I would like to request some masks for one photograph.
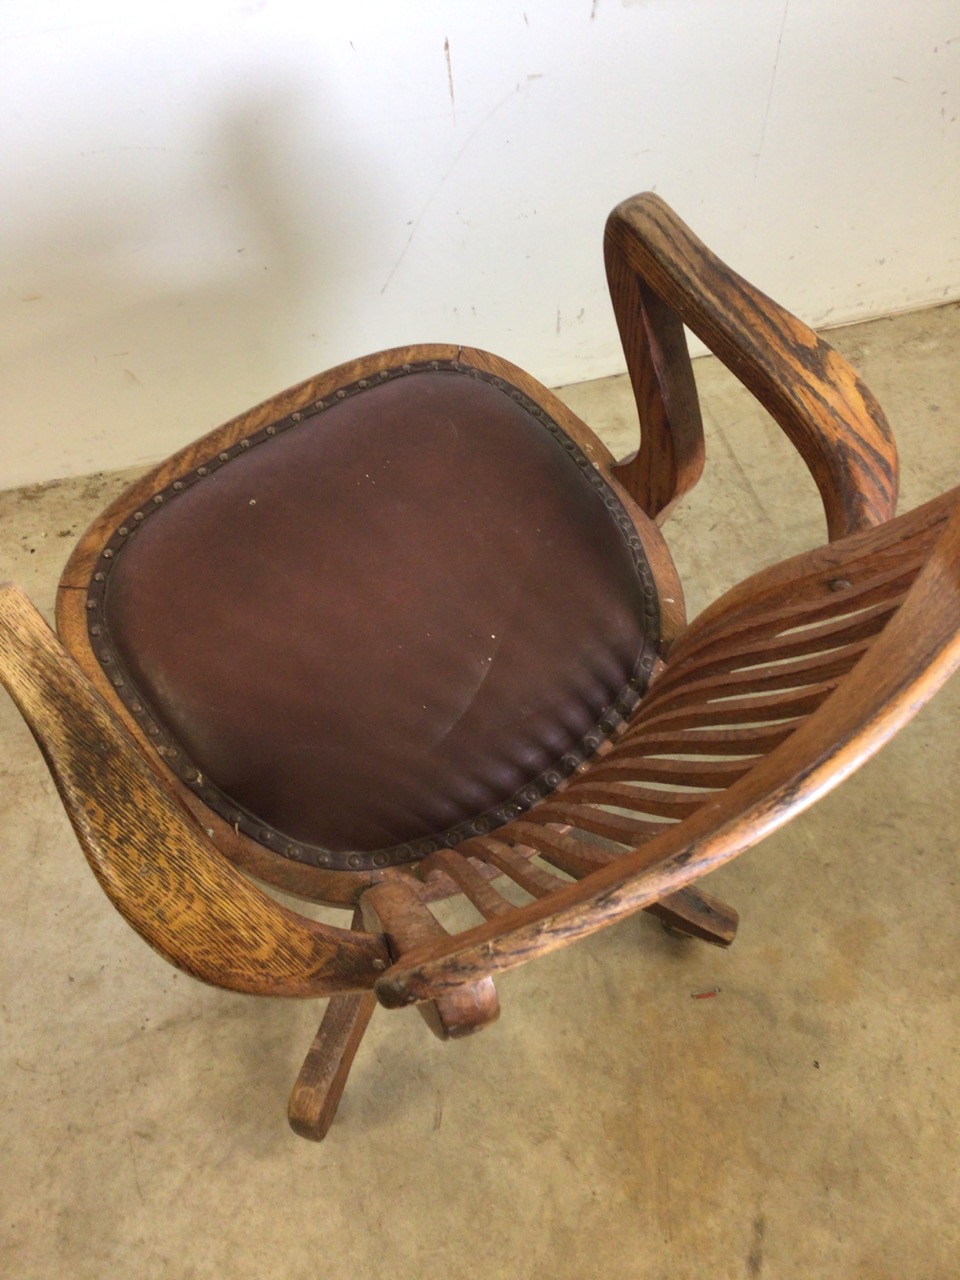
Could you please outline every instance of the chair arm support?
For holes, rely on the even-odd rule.
[[[169,961],[198,978],[218,986],[249,993],[309,997],[369,988],[389,958],[383,938],[319,924],[283,908],[247,881],[207,840],[201,828],[163,785],[130,735],[106,706],[27,597],[10,583],[0,585],[0,676],[40,746],[87,859],[108,897],[128,923]]]
[[[641,452],[620,467],[620,477],[649,515],[662,515],[698,479],[703,461],[702,426],[682,326],[687,325],[771,413],[802,456],[821,493],[831,540],[882,522],[894,515],[898,483],[898,459],[892,434],[879,404],[848,363],[814,332],[722,263],[656,195],[648,193],[628,199],[610,214],[605,232],[605,255],[610,291],[641,416]]]

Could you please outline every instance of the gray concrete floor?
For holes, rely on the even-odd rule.
[[[177,974],[144,946],[109,907],[86,867],[34,745],[7,698],[0,699],[0,839],[4,848],[0,1100],[0,1272],[11,1277],[280,1279],[549,1277],[554,1278],[818,1277],[903,1280],[960,1275],[960,883],[957,841],[960,683],[953,682],[880,757],[808,813],[712,878],[708,887],[740,908],[741,932],[730,952],[668,937],[650,917],[638,918],[503,978],[501,1022],[473,1040],[440,1046],[412,1011],[378,1013],[363,1044],[333,1131],[320,1147],[295,1138],[285,1126],[285,1099],[321,1013],[318,1006],[225,995]],[[706,478],[665,529],[687,587],[690,613],[747,572],[823,539],[816,490],[776,428],[713,360],[697,362],[709,436]],[[960,307],[947,307],[848,328],[831,335],[884,402],[902,448],[902,510],[960,481]],[[105,475],[0,495],[0,564],[49,614],[58,573],[75,536],[130,476]],[[613,446],[628,450],[633,432],[629,391],[622,379],[567,388],[563,395]],[[715,999],[690,996],[719,986]]]

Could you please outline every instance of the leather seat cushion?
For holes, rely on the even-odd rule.
[[[534,403],[483,373],[417,367],[349,387],[318,410],[276,423],[169,486],[113,539],[102,597],[103,624],[94,647],[174,770],[232,823],[281,853],[320,865],[366,867],[400,861],[506,820],[568,775],[635,703],[656,651],[657,610],[639,541],[619,501],[584,455]]]

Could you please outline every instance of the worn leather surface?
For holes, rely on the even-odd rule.
[[[112,564],[104,601],[108,640],[139,697],[202,775],[245,813],[297,841],[334,850],[379,850],[444,831],[505,801],[559,760],[592,729],[632,676],[651,623],[634,557],[588,473],[531,413],[490,382],[427,370],[372,387],[289,429],[191,484],[142,523]]]

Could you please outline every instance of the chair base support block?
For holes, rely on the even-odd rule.
[[[739,922],[739,916],[736,910],[714,897],[698,889],[686,888],[669,895],[646,908],[646,911],[660,919],[666,929],[723,947],[729,946],[735,938]]]

